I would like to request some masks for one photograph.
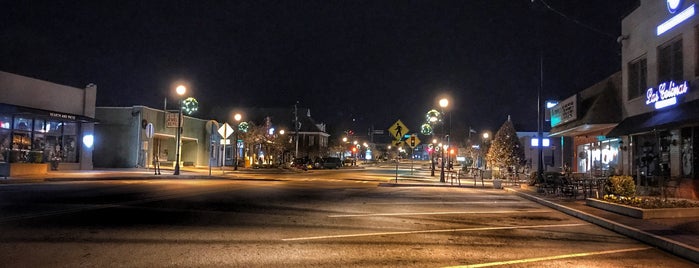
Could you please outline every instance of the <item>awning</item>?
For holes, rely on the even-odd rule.
[[[637,133],[647,132],[656,129],[665,129],[671,127],[693,122],[699,123],[699,100],[696,100],[659,110],[626,118],[606,136],[619,136]]]
[[[618,124],[621,120],[621,108],[616,95],[616,91],[613,87],[609,86],[601,93],[594,97],[582,100],[580,105],[581,111],[585,114],[579,119],[551,128],[549,136],[553,137],[564,136],[572,137],[594,133],[597,135],[604,135]]]
[[[100,121],[93,118],[85,116],[61,112],[40,109],[28,107],[9,104],[4,103],[0,103],[0,113],[6,114],[19,115],[30,115],[41,116],[58,120],[63,120],[79,122],[86,123],[95,123]]]

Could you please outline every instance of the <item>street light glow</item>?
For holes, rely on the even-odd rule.
[[[186,90],[186,87],[184,85],[180,85],[176,87],[176,93],[181,96],[185,94]]]
[[[439,103],[440,107],[445,108],[449,105],[449,100],[445,98],[443,98],[439,100]]]
[[[483,137],[484,139],[488,139],[489,137],[489,133],[485,132],[487,133],[483,133]]]
[[[238,113],[237,112],[234,116],[234,120],[239,122],[242,118],[242,115]]]

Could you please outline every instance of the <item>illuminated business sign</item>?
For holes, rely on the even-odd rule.
[[[656,35],[659,36],[664,33],[670,30],[681,23],[687,20],[695,15],[695,4],[692,5],[673,16],[669,19],[661,24],[657,26]],[[668,0],[666,1],[669,14],[674,14],[678,11],[682,4],[682,0]]]
[[[677,104],[677,97],[686,94],[689,90],[689,83],[685,81],[679,84],[672,81],[659,84],[657,88],[648,88],[646,95],[646,105],[654,105],[655,109],[659,109]]]
[[[577,95],[574,95],[560,102],[556,105],[550,109],[550,117],[551,127],[566,123],[577,119],[578,113],[577,104],[578,100]]]
[[[533,147],[539,147],[539,139],[535,137],[530,140],[530,146]],[[550,145],[550,139],[546,138],[542,138],[541,141],[542,147],[549,147]]]

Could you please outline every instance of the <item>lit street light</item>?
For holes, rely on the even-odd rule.
[[[186,87],[182,85],[176,86],[176,92],[178,95],[178,101],[179,105],[178,112],[178,121],[176,133],[176,160],[175,167],[173,175],[180,175],[180,166],[181,144],[182,110],[183,106],[182,102],[182,97],[186,91]]]
[[[440,182],[445,182],[445,170],[444,172],[445,165],[449,163],[447,160],[445,164],[445,162],[444,153],[445,149],[444,147],[441,151],[441,158],[442,158],[441,162],[440,178]],[[439,105],[442,109],[442,114],[446,115],[444,111],[448,106],[449,104],[449,100],[445,98],[443,98],[439,100]],[[450,119],[450,123],[449,130],[448,132],[444,131],[443,130],[445,137],[447,143],[446,145],[448,148],[449,144],[449,137],[451,125],[451,117]],[[445,129],[444,124],[442,128],[444,130]],[[446,157],[449,157],[448,153]]]
[[[234,130],[235,136],[235,142],[234,140],[235,146],[235,150],[234,159],[235,163],[234,166],[234,170],[238,170],[238,154],[239,152],[238,141],[239,123],[242,118],[242,115],[238,113],[237,112],[234,116],[234,120],[237,122],[235,123],[236,129]]]

